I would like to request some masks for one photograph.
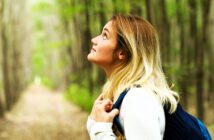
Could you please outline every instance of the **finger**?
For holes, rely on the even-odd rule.
[[[112,105],[107,105],[105,108],[106,113],[107,112],[110,112],[112,108]]]
[[[110,99],[105,99],[102,103],[102,105],[104,108],[109,107],[111,106],[112,102]]]
[[[115,115],[116,117],[119,113],[119,110],[117,109],[113,109],[110,113],[109,111],[109,115],[111,119],[115,118]]]
[[[102,101],[104,99],[103,94],[100,94],[96,100],[97,101]]]
[[[108,104],[105,108],[106,112],[110,112],[112,110],[113,104],[114,103],[112,103]]]
[[[103,95],[99,95],[97,99],[95,100],[94,104],[101,104],[103,101]]]

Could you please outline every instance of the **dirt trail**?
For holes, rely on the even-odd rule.
[[[5,119],[0,119],[0,140],[89,140],[89,138],[85,128],[86,124],[87,113],[84,112],[74,105],[69,103],[63,98],[62,94],[57,93],[53,93],[45,88],[39,85],[33,85],[28,88],[19,101],[15,106],[11,112],[7,113]]]

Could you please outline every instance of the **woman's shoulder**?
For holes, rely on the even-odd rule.
[[[125,100],[142,100],[140,101],[145,100],[149,100],[147,99],[154,100],[156,98],[155,91],[154,93],[151,89],[142,87],[133,87],[135,88],[130,88],[126,95]]]
[[[121,106],[120,113],[119,117],[122,124],[131,124],[129,125],[136,124],[137,127],[141,124],[142,129],[147,128],[156,129],[159,134],[163,134],[165,126],[165,118],[162,104],[161,104],[153,91],[149,89],[140,87],[141,88],[131,88],[127,94],[124,98],[124,99]]]
[[[161,109],[162,107],[162,103],[161,105],[160,101],[153,91],[147,88],[137,87],[133,87],[135,88],[131,88],[127,93],[127,94],[124,99],[122,103],[121,109],[122,108],[138,108],[149,107],[155,109],[155,108],[157,109]],[[127,106],[129,107],[126,107]]]

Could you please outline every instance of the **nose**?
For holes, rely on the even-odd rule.
[[[96,45],[96,37],[95,37],[91,39],[92,44],[95,45]]]

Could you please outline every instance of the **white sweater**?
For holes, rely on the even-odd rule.
[[[159,100],[154,94],[151,90],[139,88],[131,88],[125,97],[122,103],[120,111],[119,118],[121,124],[124,129],[125,133],[125,138],[128,140],[162,140],[163,138],[164,133],[165,129],[165,120],[164,111],[162,106]],[[87,125],[87,129],[90,136],[91,140],[116,140],[116,136],[114,134],[112,130],[112,123],[98,122],[96,122],[89,117],[88,118]]]

